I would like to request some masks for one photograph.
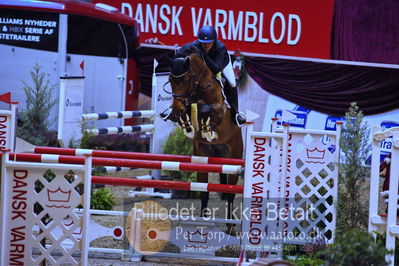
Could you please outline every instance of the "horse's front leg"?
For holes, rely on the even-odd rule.
[[[187,113],[182,113],[177,116],[178,118],[178,123],[183,132],[187,137],[192,138],[193,138],[195,134],[195,130],[190,120],[190,118]]]
[[[209,217],[210,213],[208,207],[209,196],[209,192],[200,192],[201,204],[201,217]],[[198,182],[204,183],[208,183],[208,173],[197,173],[197,178]]]
[[[201,118],[199,122],[200,125],[201,137],[205,139],[210,142],[214,141],[212,140],[217,140],[219,137],[215,129],[221,123],[222,119],[221,113],[215,105],[208,105],[206,104],[201,106],[200,111],[199,113]]]

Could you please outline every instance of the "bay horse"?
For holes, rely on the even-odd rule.
[[[204,59],[195,51],[190,50],[187,56],[181,58],[169,59],[169,64],[171,68],[171,72],[169,79],[172,89],[173,102],[172,105],[172,114],[178,122],[185,135],[193,139],[193,156],[200,156],[234,158],[242,158],[243,154],[243,143],[241,129],[233,120],[230,110],[226,104],[222,90],[222,85],[206,64]],[[222,200],[227,200],[228,211],[227,212],[227,218],[232,219],[232,212],[235,194],[229,193],[221,193]],[[236,185],[240,175],[224,174],[220,174],[220,184],[227,184]],[[200,192],[201,204],[201,216],[208,216],[204,211],[208,206],[209,192]],[[198,182],[208,183],[208,173],[197,173]],[[227,224],[229,234],[235,234],[234,225]]]

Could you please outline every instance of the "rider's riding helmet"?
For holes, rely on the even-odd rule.
[[[217,38],[217,34],[215,29],[211,26],[203,26],[200,30],[198,36],[198,40],[203,43],[209,43],[216,40]]]

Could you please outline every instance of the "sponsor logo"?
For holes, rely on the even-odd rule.
[[[80,102],[74,102],[69,99],[67,99],[66,102],[66,107],[75,107],[82,106],[82,103]]]
[[[279,109],[280,110],[276,110],[275,117],[275,118],[279,118],[278,119],[277,125],[280,126],[282,125],[282,122],[288,123],[291,125],[289,126],[296,127],[305,128],[307,119],[307,115],[305,112],[299,111],[295,111],[289,110],[291,111],[285,111],[290,113],[290,117],[292,114],[292,118],[285,119],[283,116],[283,110]]]
[[[158,102],[163,101],[171,101],[172,99],[172,97],[170,96],[163,97],[161,94],[158,94],[157,100]]]
[[[327,117],[325,125],[325,130],[334,131],[336,131],[336,122],[343,121],[345,120],[345,118],[335,117],[330,116],[328,117]]]
[[[390,137],[385,139],[381,142],[380,149],[381,147],[381,152],[384,153],[388,154],[391,152],[393,143],[392,142],[392,137]],[[384,131],[393,127],[399,127],[399,123],[398,122],[390,121],[384,121],[380,124],[382,131]]]

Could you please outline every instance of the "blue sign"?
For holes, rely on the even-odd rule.
[[[290,126],[294,127],[305,128],[307,119],[307,114],[301,111],[291,111],[286,110],[292,115],[296,117],[288,120],[289,121],[282,121],[282,115],[283,111],[281,109],[277,109],[275,114],[275,118],[279,118],[278,119],[277,125],[281,126],[282,124],[282,122],[288,123]]]
[[[392,137],[391,137],[384,139],[381,143],[380,147],[381,151],[381,153],[385,153],[389,154],[391,152],[393,143],[392,142]],[[382,131],[384,131],[393,127],[399,127],[399,123],[398,122],[388,121],[384,121],[380,124]]]
[[[312,111],[304,107],[297,105],[294,109],[294,111],[302,112],[308,114]]]
[[[383,131],[390,128],[395,127],[399,127],[399,122],[389,121],[382,121],[380,125]]]
[[[335,117],[330,116],[328,117],[327,117],[325,125],[325,130],[334,131],[336,131],[336,122],[343,121],[345,120],[345,118]]]

